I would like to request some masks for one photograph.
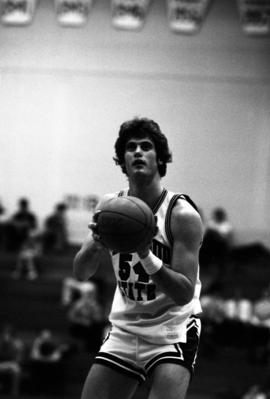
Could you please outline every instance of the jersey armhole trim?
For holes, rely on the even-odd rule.
[[[184,194],[174,194],[171,199],[169,203],[165,219],[165,231],[168,239],[171,246],[173,245],[173,237],[171,229],[171,216],[173,208],[175,205],[178,199],[183,199],[187,201],[197,212],[199,212],[197,207],[196,205],[191,199],[188,195]]]

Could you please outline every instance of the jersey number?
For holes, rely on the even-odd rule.
[[[130,276],[130,272],[131,268],[129,263],[132,259],[132,254],[120,254],[119,265],[119,276],[122,281],[127,281]],[[136,275],[138,275],[138,280],[139,282],[148,283],[149,281],[149,276],[144,269],[141,263],[139,261],[138,264],[137,262],[133,268],[133,269]]]

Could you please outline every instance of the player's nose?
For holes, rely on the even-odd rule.
[[[140,145],[138,143],[137,145],[134,152],[135,155],[139,154],[139,156],[142,152],[142,149]]]

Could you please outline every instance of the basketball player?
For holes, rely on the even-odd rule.
[[[198,255],[203,233],[202,223],[195,205],[187,196],[173,193],[162,186],[161,179],[166,173],[167,163],[171,161],[171,155],[166,138],[156,122],[145,118],[136,118],[122,124],[115,145],[116,155],[114,159],[128,178],[128,188],[112,195],[132,195],[145,201],[155,214],[157,221],[157,232],[151,243],[143,248],[138,248],[136,253],[126,254],[110,252],[117,281],[117,285],[110,315],[111,330],[95,359],[85,382],[81,399],[127,399],[132,397],[138,385],[148,378],[150,383],[149,399],[181,399],[185,397],[195,364],[200,334],[200,320],[198,316],[201,311],[199,298],[201,286],[199,276]],[[99,238],[94,215],[93,222],[88,226],[92,230],[74,259],[74,273],[79,280],[86,280],[94,274],[99,266],[102,252],[107,251]],[[113,196],[109,195],[101,199],[101,204]]]

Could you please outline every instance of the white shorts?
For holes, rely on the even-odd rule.
[[[94,363],[105,365],[133,377],[137,378],[140,383],[144,381],[154,368],[161,363],[172,363],[179,364],[185,367],[193,374],[197,353],[201,328],[201,322],[199,318],[192,316],[187,325],[187,342],[183,343],[165,344],[161,345],[150,343],[138,336],[129,333],[115,326],[114,325],[104,341],[104,342],[95,358]]]

